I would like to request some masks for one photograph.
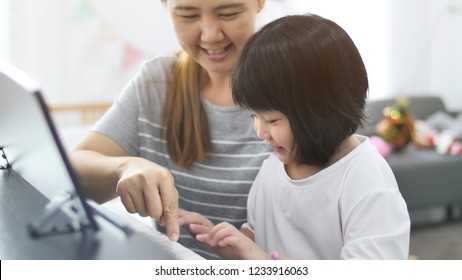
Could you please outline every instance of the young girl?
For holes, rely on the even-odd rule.
[[[367,74],[359,52],[346,32],[334,22],[315,15],[286,16],[267,25],[250,38],[243,50],[232,77],[233,97],[237,103],[253,112],[254,126],[258,136],[275,151],[264,163],[251,189],[248,199],[247,222],[239,230],[227,223],[221,223],[215,226],[204,217],[196,213],[181,212],[179,222],[200,242],[206,243],[225,259],[272,259],[287,258],[310,259],[406,259],[408,255],[410,228],[410,221],[406,205],[400,193],[392,171],[386,162],[366,137],[354,134],[364,117],[364,108],[368,87]]]

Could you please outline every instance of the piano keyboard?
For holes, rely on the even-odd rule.
[[[183,260],[204,260],[204,258],[176,242],[172,242],[163,234],[158,231],[154,228],[150,218],[143,218],[138,215],[128,213],[124,207],[121,203],[119,198],[101,205],[105,208],[109,210],[113,214],[128,224],[133,231],[140,233],[144,235],[150,240],[158,244],[166,250],[174,255],[176,259]]]

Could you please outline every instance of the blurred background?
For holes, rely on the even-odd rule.
[[[70,148],[79,142],[95,121],[139,69],[143,62],[157,56],[170,53],[179,49],[170,21],[167,8],[158,0],[0,0],[0,62],[8,62],[20,68],[34,78],[42,88],[46,101],[53,109],[54,116],[66,147]],[[349,33],[361,53],[369,75],[370,90],[369,95],[371,100],[422,95],[441,97],[449,111],[462,112],[462,0],[272,0],[266,0],[266,5],[258,19],[258,27],[287,14],[315,13],[335,21]],[[413,225],[417,221],[431,221],[444,222],[420,228],[413,226],[411,240],[411,256],[422,259],[462,259],[462,224],[458,222],[445,224],[446,208],[437,207],[413,214]],[[454,214],[458,218],[462,217],[462,206],[458,205]],[[92,114],[87,117],[87,110]]]
[[[10,62],[25,71],[39,82],[45,93],[48,103],[54,105],[111,102],[144,61],[156,56],[171,52],[178,49],[166,7],[158,0],[0,0],[0,60]],[[349,0],[267,0],[265,8],[259,19],[260,26],[282,15],[312,12],[334,20],[348,32],[358,46],[365,62],[370,80],[370,99],[400,95],[435,94],[442,96],[449,110],[462,110],[462,0]]]

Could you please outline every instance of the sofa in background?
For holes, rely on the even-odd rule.
[[[399,186],[399,188],[407,204],[412,219],[412,212],[428,208],[441,206],[446,208],[447,219],[452,219],[453,215],[452,208],[462,206],[462,156],[443,154],[438,153],[435,149],[429,148],[418,148],[409,144],[405,149],[399,151],[395,151],[385,158],[393,171]],[[448,112],[441,98],[436,96],[414,96],[406,98],[408,102],[408,110],[414,115],[415,119],[425,120],[430,116],[437,112],[444,112],[454,116],[457,112]],[[372,136],[376,134],[375,129],[377,124],[384,118],[383,109],[396,103],[396,98],[378,100],[368,100],[366,107],[367,122],[363,128],[358,129],[357,133],[368,136]]]

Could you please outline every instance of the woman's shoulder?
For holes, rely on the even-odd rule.
[[[158,56],[144,62],[142,64],[139,70],[132,79],[130,84],[135,91],[143,95],[147,92],[157,92],[164,93],[166,85],[168,80],[173,66],[177,60],[176,56],[173,53],[172,55]]]
[[[167,84],[172,67],[177,59],[173,53],[172,55],[158,56],[144,62],[139,70],[123,90],[122,98],[125,98],[126,102],[136,97],[138,100],[137,104],[141,106],[152,107],[152,104],[157,104],[157,106],[161,106],[166,90]]]
[[[157,56],[144,62],[141,67],[141,72],[145,74],[152,74],[157,75],[160,73],[166,73],[170,72],[173,66],[176,62],[178,58],[173,54],[169,54],[171,55]]]

